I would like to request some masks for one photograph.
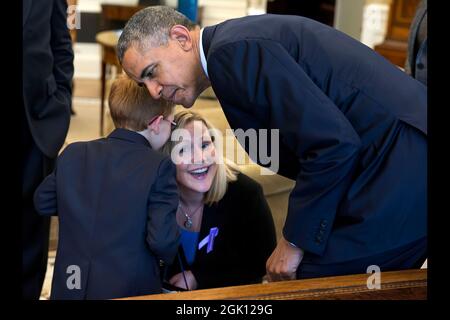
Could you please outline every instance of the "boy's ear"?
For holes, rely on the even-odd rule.
[[[162,121],[163,117],[164,116],[160,115],[149,125],[148,126],[149,131],[154,133],[155,134],[159,134],[160,126],[160,122]]]

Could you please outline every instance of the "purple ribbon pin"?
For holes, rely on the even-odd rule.
[[[215,227],[211,228],[208,236],[207,236],[199,243],[198,247],[199,251],[205,244],[208,244],[207,249],[207,253],[211,252],[213,250],[214,238],[218,235],[218,231],[219,231],[218,227]]]

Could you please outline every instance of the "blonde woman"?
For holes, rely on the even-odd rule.
[[[192,112],[182,111],[175,115],[174,121],[177,125],[174,132],[178,129],[184,129],[185,134],[182,141],[170,141],[163,147],[163,151],[171,156],[176,165],[176,178],[180,193],[180,203],[177,214],[177,221],[182,231],[179,257],[168,271],[166,278],[170,284],[180,288],[191,290],[254,283],[260,282],[265,273],[265,264],[276,245],[275,228],[271,213],[260,185],[249,177],[240,172],[235,164],[216,155],[216,145],[210,132],[213,128],[203,117]]]

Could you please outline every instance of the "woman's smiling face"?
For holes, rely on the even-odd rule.
[[[191,121],[184,128],[188,134],[183,136],[183,140],[175,147],[179,150],[176,168],[177,174],[177,182],[182,186],[193,191],[204,193],[209,191],[217,171],[217,166],[215,156],[215,147],[207,127],[202,121]]]

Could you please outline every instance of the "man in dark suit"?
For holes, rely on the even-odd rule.
[[[427,30],[427,0],[422,0],[418,7],[410,28],[410,32],[408,40],[408,53],[405,65],[405,71],[413,77],[421,82],[425,85],[427,85],[427,53],[428,49]]]
[[[297,181],[291,194],[283,235],[267,263],[267,272],[272,280],[366,272],[369,265],[378,265],[382,271],[417,267],[425,260],[427,232],[427,89],[366,46],[333,28],[303,17],[270,15],[252,16],[230,20],[201,30],[181,15],[166,7],[145,8],[130,19],[119,40],[118,55],[125,71],[136,81],[146,86],[153,97],[169,100],[190,108],[200,93],[208,86],[212,87],[232,128],[279,129],[279,173]]]
[[[52,171],[55,159],[64,142],[69,127],[71,98],[71,83],[73,75],[73,54],[71,40],[66,21],[66,15],[67,5],[65,0],[23,0],[23,100],[22,133],[22,166],[23,170],[22,187],[22,232],[23,254],[23,299],[38,299],[40,294],[46,271],[50,218],[38,216],[33,206],[32,197],[36,188],[46,176]]]

